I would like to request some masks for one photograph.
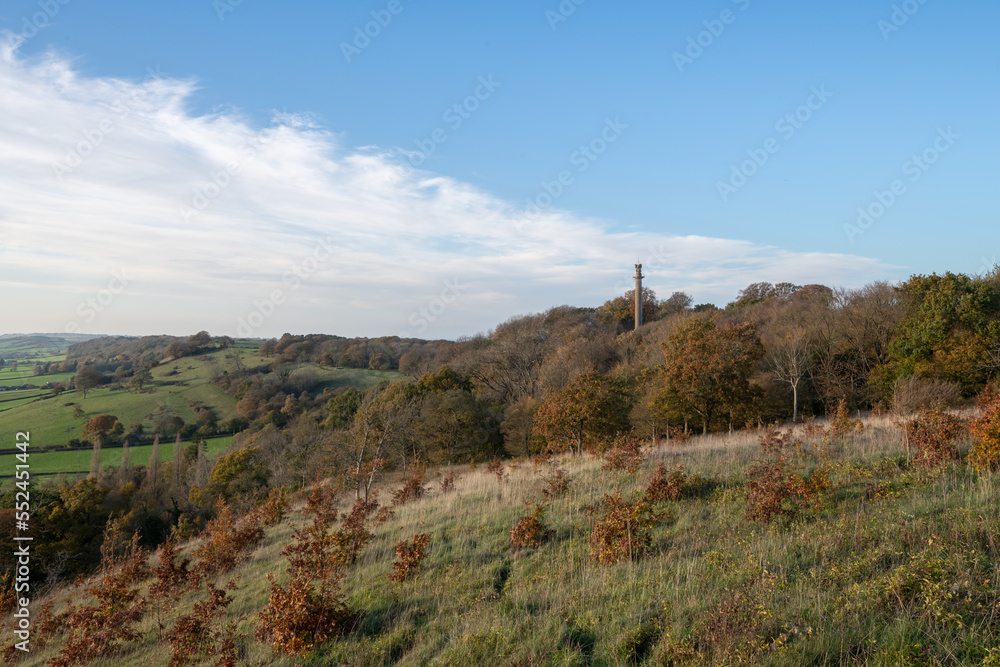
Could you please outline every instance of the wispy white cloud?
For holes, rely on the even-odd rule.
[[[0,46],[0,275],[7,303],[1,327],[7,331],[60,330],[74,322],[87,331],[188,333],[205,327],[216,333],[234,333],[242,320],[258,335],[316,331],[356,335],[409,334],[450,337],[487,329],[511,315],[561,304],[596,305],[627,288],[634,258],[643,260],[649,284],[664,295],[681,288],[700,301],[727,301],[744,285],[759,280],[858,284],[887,275],[892,269],[874,259],[831,253],[798,253],[741,240],[659,234],[651,230],[621,234],[603,222],[555,210],[525,220],[515,205],[452,178],[402,166],[398,149],[344,147],[339,137],[304,115],[276,114],[270,127],[254,127],[233,110],[198,116],[188,106],[197,82],[138,75],[135,81],[82,77],[65,57],[53,54],[26,59],[8,44]],[[101,293],[117,268],[133,276],[127,287],[88,322],[80,304]],[[438,304],[447,280],[464,286],[459,295]],[[278,289],[282,300],[267,306]]]

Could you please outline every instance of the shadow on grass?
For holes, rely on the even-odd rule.
[[[593,631],[581,629],[570,623],[565,628],[562,635],[561,641],[567,648],[576,649],[582,653],[585,664],[589,665],[593,664],[595,646],[597,641],[596,635]]]

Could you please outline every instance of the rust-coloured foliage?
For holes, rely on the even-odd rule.
[[[395,512],[387,507],[384,506],[379,508],[374,517],[375,525],[381,525],[389,521],[395,516]]]
[[[931,410],[923,409],[916,418],[898,424],[904,431],[908,448],[915,448],[916,452],[912,460],[915,465],[932,468],[958,458],[958,451],[954,441],[966,431],[966,425],[964,421],[940,410]]]
[[[208,577],[231,570],[263,541],[265,535],[261,522],[261,515],[252,511],[241,520],[237,520],[231,507],[224,503],[219,503],[217,516],[209,522],[203,534],[203,542],[194,550],[193,555],[197,559],[199,576]]]
[[[823,427],[815,422],[815,418],[813,417],[802,424],[801,433],[804,438],[808,440],[821,438],[824,431]]]
[[[688,441],[692,434],[682,426],[669,426],[668,432],[670,441],[677,444],[682,444]]]
[[[410,541],[404,540],[395,545],[394,549],[397,555],[397,559],[393,564],[394,572],[387,575],[390,580],[400,582],[409,578],[418,572],[422,566],[422,562],[426,557],[426,551],[431,538],[426,534],[418,533]]]
[[[531,460],[534,466],[538,467],[549,462],[552,458],[552,453],[547,447],[537,454],[531,457]]]
[[[682,466],[678,466],[668,471],[665,464],[661,462],[650,481],[644,493],[644,498],[648,501],[654,503],[680,500],[683,496],[686,489],[691,483]]]
[[[276,525],[283,520],[288,507],[290,503],[290,499],[285,488],[279,489],[272,489],[267,499],[259,506],[254,510],[258,515],[263,526],[271,526]]]
[[[556,468],[549,476],[545,478],[545,485],[541,491],[542,495],[549,501],[564,494],[568,491],[572,478],[561,468]]]
[[[641,497],[634,497],[630,500],[624,499],[618,491],[613,495],[605,495],[603,501],[600,505],[588,508],[594,516],[603,505],[604,512],[595,519],[589,540],[592,560],[604,565],[610,565],[626,559],[637,560],[653,546],[649,530],[662,520],[663,515],[655,511],[649,502]]]
[[[53,612],[54,602],[50,598],[34,616],[34,628],[32,645],[35,649],[39,649],[46,645],[50,639],[63,632],[70,614],[69,610],[58,614]]]
[[[418,465],[411,468],[411,475],[403,483],[402,487],[393,493],[391,504],[397,506],[422,498],[426,494],[427,489],[424,485],[426,477],[425,470],[423,465]]]
[[[179,559],[176,544],[169,539],[158,549],[159,563],[152,568],[152,573],[155,578],[149,589],[150,597],[162,604],[176,601],[184,591],[198,585],[199,581],[198,575],[191,567],[191,559],[186,557]]]
[[[642,463],[643,457],[640,440],[634,436],[622,435],[615,438],[611,448],[605,455],[605,462],[601,470],[608,471],[623,471],[630,474],[636,473]]]
[[[335,580],[328,580],[325,586],[316,587],[305,573],[297,573],[286,586],[280,586],[275,583],[273,575],[269,574],[270,592],[268,603],[259,615],[261,624],[257,635],[259,639],[269,642],[277,650],[290,656],[301,655],[344,632],[353,620],[354,616],[339,597],[339,587],[336,582],[344,575],[340,574]]]
[[[225,591],[207,584],[207,599],[194,604],[192,612],[179,617],[167,638],[173,653],[169,667],[179,667],[191,663],[204,656],[217,656],[216,667],[235,667],[237,658],[234,633],[235,624],[221,625],[232,599]],[[235,582],[231,580],[227,586],[229,590],[235,590]]]
[[[975,441],[969,460],[978,470],[985,471],[995,470],[1000,467],[1000,392],[989,386],[980,396],[978,406],[981,414],[972,424],[970,429]]]
[[[498,483],[502,484],[505,480],[505,474],[506,470],[504,465],[498,458],[493,457],[487,466],[487,471],[497,477]]]
[[[840,399],[837,410],[830,422],[830,426],[827,432],[835,438],[839,439],[843,438],[852,433],[864,431],[864,423],[859,419],[852,419],[845,399]]]
[[[122,539],[120,528],[116,522],[110,522],[105,530],[101,566],[96,583],[86,590],[97,599],[93,606],[74,605],[65,622],[71,633],[63,644],[57,656],[48,662],[54,667],[65,667],[84,664],[99,657],[114,655],[124,643],[139,639],[140,633],[135,629],[146,611],[146,599],[139,596],[138,585],[149,575],[145,552],[139,545],[138,533],[127,542]]]
[[[568,385],[559,389],[551,388],[547,391],[535,417],[533,425],[533,434],[546,439],[549,447],[559,451],[567,450],[580,456],[584,449],[598,446],[601,442],[629,429],[628,416],[631,405],[631,395],[623,383],[617,379],[592,370],[580,374]]]
[[[55,637],[63,632],[71,612],[67,611],[57,614],[53,612],[54,601],[50,599],[43,604],[40,610],[36,610],[32,613],[31,644],[31,650],[37,651],[43,648]],[[0,655],[4,664],[14,664],[22,654],[15,646],[14,642],[8,641]],[[7,632],[8,628],[0,623],[0,631],[9,637],[14,635]]]
[[[537,548],[546,542],[554,532],[547,529],[543,521],[544,510],[541,505],[536,504],[530,513],[521,517],[510,532],[512,548],[515,552],[525,547],[532,547]]]
[[[442,493],[448,493],[454,491],[455,487],[455,480],[456,476],[454,471],[450,471],[442,480],[439,488]]]
[[[769,428],[760,438],[761,455],[748,472],[748,505],[747,516],[752,520],[766,524],[778,516],[791,519],[808,507],[817,504],[822,493],[829,484],[828,472],[824,467],[816,468],[807,480],[800,473],[802,467],[801,463],[794,465],[789,457],[802,452],[801,443],[792,439],[792,430],[782,433],[773,428]]]
[[[305,512],[313,521],[292,533],[292,543],[282,551],[289,564],[287,571],[291,578],[287,585],[281,587],[269,573],[269,602],[259,614],[258,639],[269,642],[277,651],[293,656],[304,654],[316,646],[344,632],[354,618],[341,597],[340,582],[344,576],[342,568],[350,553],[344,550],[345,538],[329,530],[338,519],[336,492],[320,486],[308,496]],[[371,509],[369,505],[360,500],[361,508],[343,516],[356,528]]]
[[[333,540],[336,547],[335,558],[339,565],[344,566],[356,563],[361,551],[373,535],[367,530],[365,523],[369,515],[375,513],[379,506],[377,502],[365,503],[364,499],[358,498],[355,502],[350,512],[342,515],[342,523],[340,528],[333,533]]]

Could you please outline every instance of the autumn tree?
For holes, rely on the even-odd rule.
[[[88,421],[84,426],[81,437],[85,439],[96,437],[106,437],[114,428],[118,421],[116,416],[109,414],[103,414],[95,417]]]
[[[740,291],[737,300],[728,304],[725,310],[740,310],[772,300],[788,300],[803,287],[787,282],[773,284],[766,282],[758,282],[750,285]]]
[[[258,639],[268,642],[277,650],[290,655],[304,654],[316,646],[346,631],[356,618],[345,603],[341,590],[345,561],[343,548],[346,535],[344,531],[351,518],[355,519],[355,529],[363,529],[364,514],[356,512],[344,516],[344,527],[338,531],[331,530],[338,517],[336,494],[328,488],[318,487],[309,495],[303,513],[312,520],[292,533],[291,543],[282,551],[288,562],[289,581],[282,586],[269,572],[269,597],[267,605],[259,612],[260,625],[257,632]]]
[[[513,318],[498,326],[490,335],[482,349],[476,352],[468,362],[474,384],[488,398],[495,399],[507,406],[524,397],[534,395],[540,367],[551,344],[549,332],[543,314]]]
[[[239,500],[247,502],[265,493],[268,481],[268,471],[261,459],[259,448],[255,446],[248,446],[221,455],[213,466],[204,489],[194,488],[191,493],[198,501],[217,500],[232,501]],[[201,495],[207,493],[207,498]]]
[[[154,502],[159,498],[163,478],[160,449],[159,444],[159,436],[155,436],[153,442],[149,458],[147,463],[146,476],[144,483],[144,489]]]
[[[434,463],[446,463],[450,465],[457,461],[467,461],[474,457],[481,460],[493,455],[501,447],[499,418],[488,406],[467,391],[456,389],[449,389],[444,391],[431,392],[422,397],[413,424],[414,434],[428,460]]]
[[[83,394],[83,398],[85,399],[88,391],[100,385],[103,380],[103,376],[97,368],[92,363],[85,363],[78,366],[74,381],[74,385],[75,389]]]
[[[527,397],[506,408],[503,421],[500,428],[504,439],[504,449],[513,456],[527,456],[537,453],[544,445],[544,440],[533,433],[533,424],[540,402],[535,399]]]
[[[608,300],[597,309],[598,319],[603,322],[615,323],[624,329],[633,329],[635,324],[635,289],[627,291],[624,295]],[[659,305],[654,291],[644,287],[642,295],[642,314],[644,323],[651,322],[659,318],[660,312]]]
[[[906,317],[900,324],[898,334],[891,343],[890,362],[882,369],[879,378],[887,389],[897,377],[914,374],[920,377],[946,380],[960,384],[966,396],[974,395],[985,386],[991,372],[989,351],[1000,339],[1000,294],[992,282],[949,272],[942,275],[915,275],[897,289],[906,300]]]
[[[722,411],[734,412],[749,405],[758,391],[749,383],[758,360],[763,356],[764,350],[755,326],[748,324],[718,326],[712,318],[698,316],[691,318],[681,324],[661,347],[666,361],[664,368],[666,388],[656,401],[660,405],[670,405],[681,411],[689,410],[701,417],[703,433],[707,433],[714,417]]]
[[[807,376],[812,364],[812,358],[805,333],[801,329],[789,330],[782,336],[770,341],[767,351],[767,360],[773,374],[778,380],[788,384],[792,390],[793,396],[793,421],[797,421],[798,417],[799,397],[799,388],[802,381]]]
[[[328,414],[327,418],[323,425],[328,428],[339,429],[349,428],[353,422],[355,414],[359,407],[363,396],[362,392],[352,386],[344,391],[335,395],[327,401],[326,407]]]
[[[364,497],[366,504],[369,500],[369,494],[392,449],[401,442],[413,418],[415,406],[410,387],[401,383],[383,388],[372,388],[365,393],[355,415],[351,428],[335,440],[334,455],[334,466],[343,461],[355,486],[356,498]]]
[[[664,318],[684,313],[691,309],[693,305],[693,298],[681,291],[674,291],[668,299],[663,300],[659,305],[659,317]]]
[[[183,450],[181,443],[180,434],[178,434],[175,440],[173,451],[170,480],[170,496],[175,502],[179,499],[186,498],[188,490],[185,486],[184,481],[184,473],[186,469]]]
[[[102,448],[100,436],[95,436],[93,442],[93,447],[89,471],[89,477],[98,481],[102,481],[103,469]]]
[[[580,375],[566,387],[547,391],[535,417],[534,432],[558,447],[566,448],[578,455],[587,447],[593,446],[603,439],[608,439],[629,430],[628,416],[633,397],[620,380],[591,371]]]
[[[188,341],[189,345],[196,349],[201,348],[205,348],[212,344],[213,339],[207,331],[201,331],[189,337]]]
[[[135,371],[131,377],[130,384],[138,390],[141,391],[144,385],[152,380],[152,376],[149,370],[145,368],[140,368]]]

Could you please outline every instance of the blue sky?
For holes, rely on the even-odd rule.
[[[852,286],[947,270],[977,273],[996,261],[997,219],[993,190],[1000,137],[995,124],[1000,79],[999,6],[986,0],[810,3],[750,0],[707,2],[426,2],[406,0],[344,3],[183,0],[160,3],[7,0],[0,12],[0,31],[6,31],[3,70],[5,93],[0,122],[0,228],[0,279],[18,317],[4,316],[2,329],[141,333],[198,331],[279,335],[284,331],[453,337],[487,330],[507,317],[560,304],[596,305],[624,290],[637,258],[660,296],[684,289],[699,302],[726,303],[747,283],[760,280]],[[185,217],[207,177],[235,158],[238,171],[205,208]],[[89,134],[106,138],[76,167],[67,156]],[[137,275],[111,291],[115,270]],[[333,259],[310,261],[322,241]],[[859,206],[873,214],[859,225]],[[104,120],[113,131],[94,135]]]

